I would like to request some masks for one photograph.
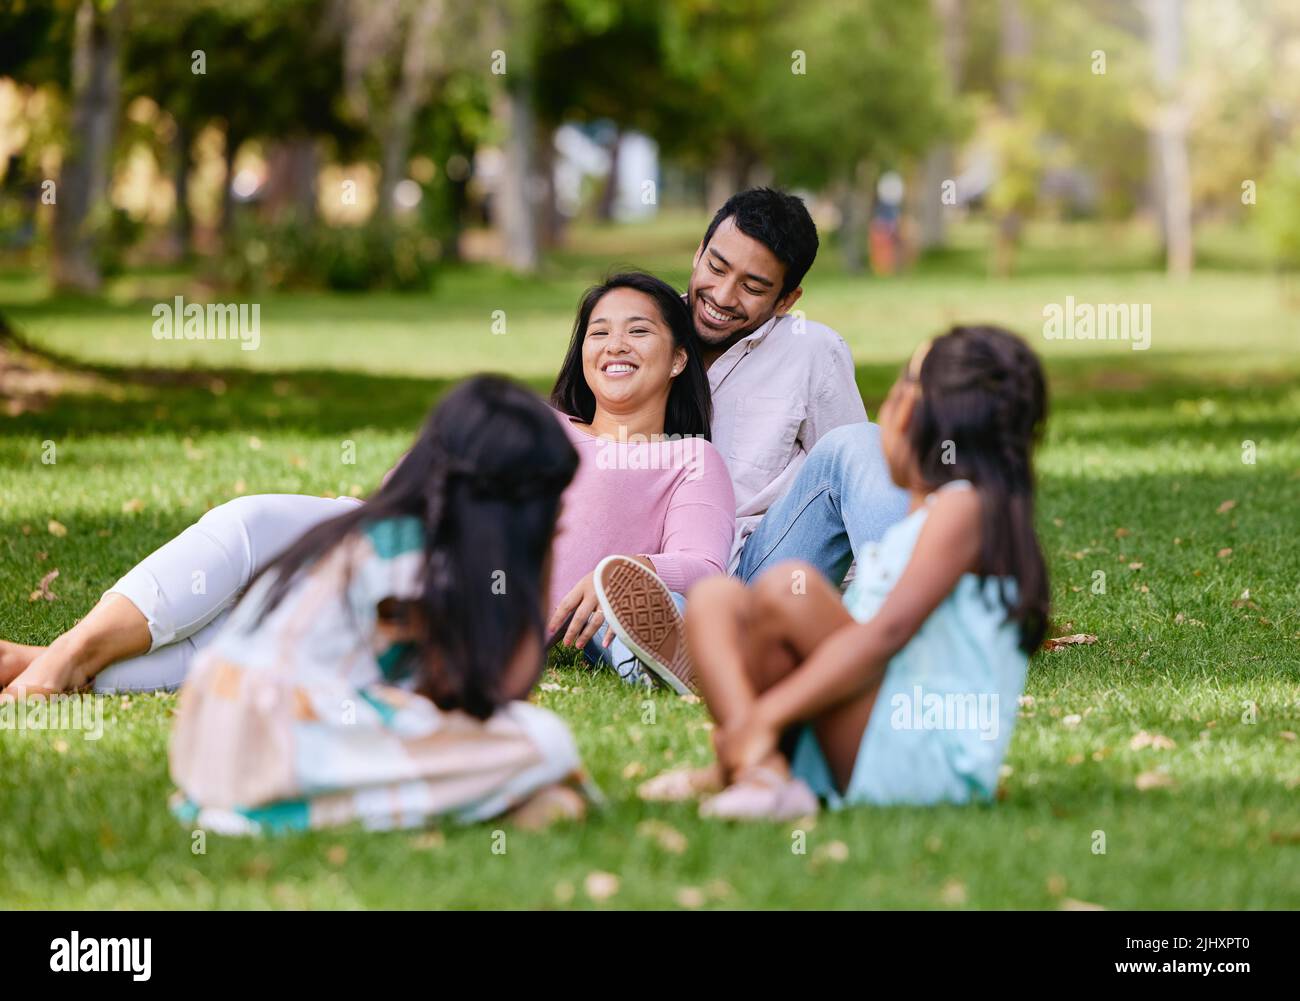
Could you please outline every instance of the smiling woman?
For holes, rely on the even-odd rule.
[[[690,314],[680,294],[665,282],[649,274],[633,271],[616,274],[584,293],[575,322],[572,338],[552,393],[552,404],[559,410],[588,424],[596,434],[624,434],[710,436],[712,413],[708,380],[696,348]]]
[[[566,497],[558,529],[552,580],[552,611],[548,626],[561,642],[584,650],[591,661],[610,663],[628,681],[642,677],[637,660],[605,626],[594,579],[596,565],[610,555],[625,555],[655,573],[670,592],[679,596],[700,579],[724,572],[735,528],[733,487],[725,463],[710,443],[711,401],[707,379],[694,342],[690,313],[682,297],[668,284],[646,273],[618,273],[587,292],[580,303],[573,336],[551,397],[580,456],[579,470]]]

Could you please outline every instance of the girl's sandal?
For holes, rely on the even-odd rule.
[[[654,802],[681,802],[720,792],[725,788],[721,767],[715,764],[700,768],[678,768],[663,773],[641,784],[638,789],[638,795],[642,800]]]
[[[702,817],[731,820],[788,820],[816,814],[820,805],[812,790],[801,780],[768,767],[756,766],[743,771],[734,783],[720,793],[702,803],[699,812]]]

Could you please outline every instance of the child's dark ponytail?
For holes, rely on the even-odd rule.
[[[1023,340],[1006,330],[991,326],[959,326],[934,339],[919,371],[921,397],[913,417],[911,441],[923,479],[933,488],[955,479],[970,479],[982,501],[981,571],[984,576],[1010,577],[1016,582],[1015,595],[1004,593],[1009,619],[1019,623],[1022,649],[1031,654],[1041,643],[1047,628],[1050,597],[1046,567],[1034,528],[1034,488],[1033,451],[1040,436],[1047,409],[1045,381],[1039,360]]]
[[[422,595],[418,603],[416,669],[420,689],[442,709],[460,709],[482,719],[519,692],[506,692],[506,671],[523,642],[535,641],[539,674],[544,644],[543,570],[555,528],[561,495],[577,468],[577,455],[555,414],[536,395],[500,376],[478,376],[456,386],[430,415],[417,441],[368,502],[310,530],[262,572],[272,579],[262,609],[262,618],[279,604],[296,578],[325,554],[369,523],[404,515],[418,519],[423,529]]]

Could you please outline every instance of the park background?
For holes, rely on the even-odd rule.
[[[1097,639],[1035,657],[996,805],[969,808],[863,809],[802,824],[728,828],[634,798],[642,778],[709,754],[704,707],[660,693],[648,699],[555,658],[537,698],[566,717],[612,807],[582,826],[495,841],[492,826],[374,835],[342,830],[259,842],[208,837],[204,855],[167,810],[166,743],[174,696],[113,697],[100,741],[74,733],[0,732],[0,907],[1300,907],[1300,554],[1296,541],[1300,432],[1300,7],[1269,0],[743,0],[491,0],[7,0],[0,17],[0,637],[37,644],[68,628],[127,567],[218,503],[246,493],[364,494],[374,487],[447,384],[475,370],[503,371],[545,391],[565,349],[579,292],[617,264],[644,267],[683,287],[709,216],[730,193],[755,183],[781,184],[805,196],[823,237],[799,307],[849,341],[870,414],[917,342],[957,320],[1002,322],[1021,332],[1047,361],[1054,408],[1041,460],[1039,527],[1053,580],[1054,632]],[[258,304],[261,342],[155,339],[154,306],[185,301]],[[1044,309],[1074,303],[1150,305],[1151,343],[1046,339]]]

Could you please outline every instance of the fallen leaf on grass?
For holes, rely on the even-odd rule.
[[[1219,550],[1217,554],[1218,558],[1225,559],[1231,556],[1233,552],[1232,547],[1226,547]]]
[[[59,571],[54,569],[42,577],[36,590],[31,593],[29,600],[33,602],[40,600],[53,601],[59,600],[56,594],[50,591],[49,586],[59,575]]]
[[[1217,507],[1216,512],[1218,514],[1223,514],[1233,509],[1237,504],[1236,500],[1225,500]]]
[[[1135,780],[1135,786],[1140,791],[1147,791],[1159,788],[1171,788],[1175,784],[1173,778],[1166,772],[1157,770],[1140,773]]]
[[[630,780],[645,774],[645,767],[640,761],[631,761],[622,771],[622,777],[626,780]]]
[[[814,852],[812,861],[816,864],[826,861],[841,863],[847,860],[849,856],[849,849],[845,842],[837,840],[818,847]]]
[[[1060,901],[1059,909],[1065,911],[1104,911],[1105,907],[1102,905],[1070,898],[1065,898]]]
[[[1096,635],[1079,633],[1066,636],[1051,638],[1044,641],[1043,650],[1054,651],[1072,645],[1090,645],[1096,643],[1098,638]]]
[[[143,510],[144,506],[144,502],[140,498],[136,497],[123,502],[121,509],[123,514],[137,513]]]
[[[1176,748],[1176,743],[1172,739],[1160,734],[1151,734],[1145,731],[1141,731],[1130,740],[1130,749],[1134,751],[1149,747],[1154,750],[1166,750]]]
[[[48,522],[47,528],[50,534],[60,538],[66,537],[68,530],[64,525],[56,520],[52,519]]]
[[[673,854],[680,854],[684,853],[688,845],[687,839],[680,831],[661,821],[647,820],[637,825],[637,834],[654,840],[663,850]]]
[[[956,907],[964,906],[968,899],[966,887],[961,881],[953,879],[946,882],[940,892],[940,901],[946,905]]]
[[[707,902],[704,892],[698,888],[688,886],[678,890],[675,896],[676,903],[681,907],[691,909],[699,908]]]
[[[1292,731],[1282,731],[1279,735],[1282,740],[1289,742],[1295,742],[1297,739],[1297,734]]]
[[[410,838],[408,842],[413,849],[420,850],[438,850],[444,848],[447,840],[441,830],[430,830]]]
[[[614,874],[602,871],[593,871],[584,879],[584,888],[588,898],[598,902],[608,899],[617,893],[620,887],[619,877]]]

